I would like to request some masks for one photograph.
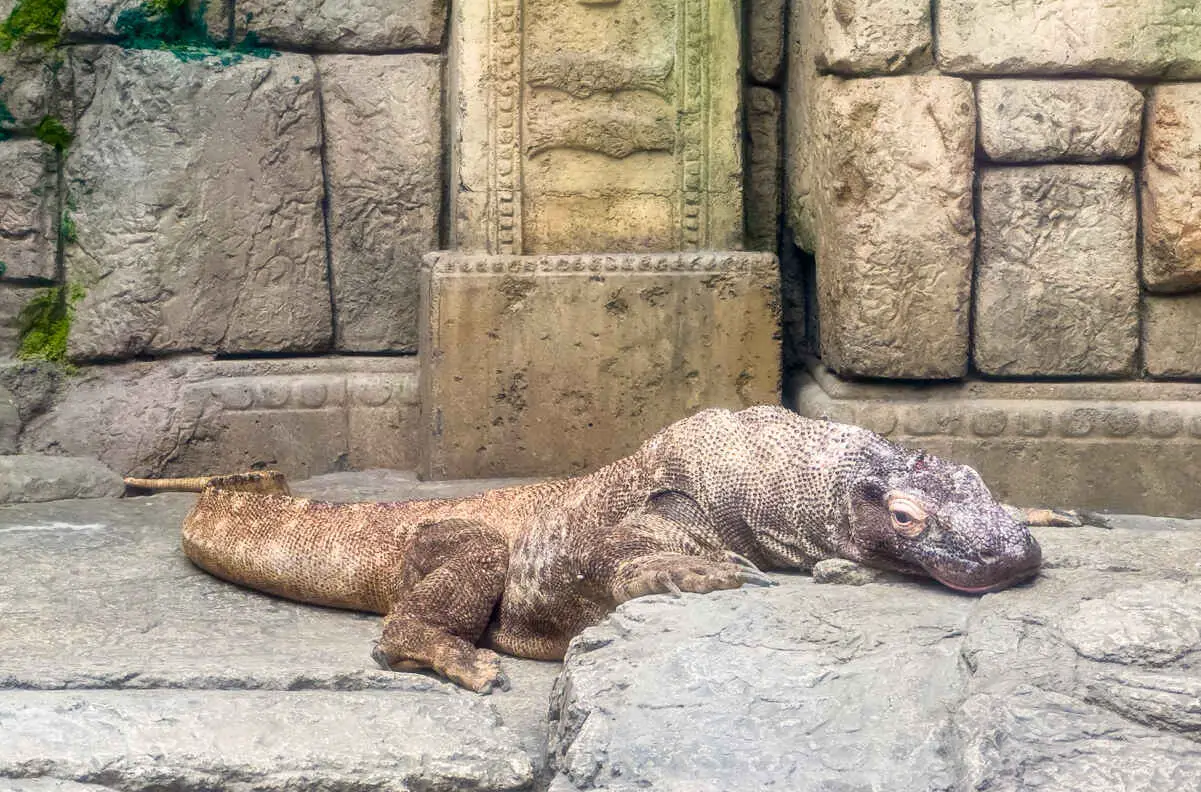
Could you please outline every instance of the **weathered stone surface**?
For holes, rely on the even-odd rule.
[[[120,40],[134,38],[143,40],[160,34],[170,36],[188,29],[203,33],[214,43],[222,43],[228,40],[232,0],[186,0],[180,8],[157,10],[144,0],[67,0],[63,20],[63,34],[70,41]]]
[[[775,256],[754,253],[515,257],[438,253],[430,256],[423,276],[422,397],[422,474],[428,478],[579,473],[627,455],[657,430],[704,407],[738,407],[779,401],[779,285]]]
[[[37,140],[0,140],[0,172],[6,175],[0,183],[0,260],[4,265],[0,277],[53,279],[55,275],[55,255],[57,240],[57,214],[56,157],[52,148]]]
[[[258,594],[222,582],[190,565],[179,550],[178,527],[195,496],[168,494],[145,498],[7,506],[0,510],[0,602],[8,604],[0,628],[0,718],[0,775],[44,774],[45,781],[98,781],[95,762],[104,762],[104,782],[116,788],[231,787],[250,782],[263,791],[293,788],[463,789],[525,789],[544,762],[546,699],[559,665],[505,659],[513,690],[501,696],[479,697],[428,676],[380,672],[369,656],[381,625],[378,617],[305,606]],[[363,476],[297,483],[297,493],[323,499],[464,496],[499,482],[415,485],[411,477]]]
[[[741,77],[738,9],[727,0],[656,0],[646,3],[581,3],[571,0],[524,3],[512,0],[455,4],[452,11],[448,96],[450,148],[450,248],[500,254],[739,249],[743,243]]]
[[[1143,282],[1152,291],[1174,292],[1201,288],[1201,84],[1157,85],[1150,92],[1147,131],[1141,172],[1142,246]]]
[[[0,283],[0,359],[14,357],[17,353],[20,343],[20,312],[31,300],[45,295],[48,290],[44,288],[20,286],[16,286],[6,283]]]
[[[1138,263],[1135,239],[1137,227],[1133,173],[1123,165],[1053,165],[1023,168],[985,169],[980,180],[980,248],[977,272],[974,338],[975,365],[984,373],[1005,376],[1097,376],[1130,374],[1138,344]]]
[[[182,59],[167,51],[75,47],[72,55],[79,112],[76,138],[67,156],[67,205],[74,229],[65,250],[67,277],[84,288],[69,341],[69,352],[75,359],[114,358],[192,350],[234,352],[322,350],[330,343],[331,324],[322,211],[321,137],[314,64],[308,55]]]
[[[1117,80],[982,80],[977,87],[980,122],[980,143],[988,158],[1001,162],[1102,161],[1130,158],[1138,152],[1141,135],[1143,95],[1128,82]]]
[[[0,457],[0,503],[28,503],[83,498],[119,497],[124,490],[121,477],[95,459],[87,457],[67,457],[17,454]]]
[[[999,496],[1012,503],[1182,516],[1201,516],[1201,492],[1191,483],[1201,461],[1201,385],[1185,383],[1149,382],[1013,383],[972,381],[935,385],[855,384],[838,379],[817,365],[792,380],[788,395],[802,414],[861,425],[897,441],[974,466]]]
[[[746,237],[748,249],[772,252],[777,251],[781,205],[781,188],[782,178],[780,153],[781,111],[779,95],[774,89],[756,86],[748,88],[748,117],[747,122],[749,134],[747,184],[745,198],[747,209]]]
[[[968,315],[974,239],[972,204],[975,109],[970,83],[953,78],[919,76],[846,81],[828,77],[817,79],[808,145],[814,234],[821,355],[826,364],[843,373],[879,377],[942,378],[962,376],[966,369],[968,349]]]
[[[9,389],[0,388],[0,455],[14,454],[17,450],[17,444],[22,425],[17,399]]]
[[[432,55],[330,56],[318,57],[325,117],[326,163],[336,344],[339,349],[358,351],[417,351],[418,275],[422,256],[438,247],[438,229],[441,194],[441,106],[440,57]]]
[[[749,72],[752,80],[767,84],[776,84],[780,79],[783,63],[786,4],[785,0],[746,0],[747,12],[749,52],[748,56]]]
[[[235,16],[235,35],[239,41],[252,37],[256,42],[283,47],[343,52],[386,52],[407,49],[440,47],[445,27],[446,0],[341,0],[335,3],[319,0],[237,0]]]
[[[15,361],[0,361],[0,388],[9,392],[12,396],[19,412],[20,422],[28,422],[48,409],[66,374],[63,367],[45,361],[33,360],[17,360]]]
[[[600,789],[710,790],[784,788],[797,790],[874,789],[925,792],[955,788],[1057,792],[1095,787],[1102,778],[1113,790],[1188,786],[1201,770],[1195,722],[1201,679],[1194,662],[1201,637],[1201,544],[1199,527],[1176,524],[1175,530],[1131,527],[1039,530],[1046,561],[1043,573],[1032,584],[983,598],[963,597],[935,586],[891,577],[866,586],[816,586],[810,579],[782,577],[776,589],[637,599],[573,641],[553,698],[551,745],[558,774],[551,790]]]
[[[816,67],[823,71],[850,76],[865,76],[923,70],[933,61],[930,4],[922,0],[811,0],[815,8],[817,45],[813,53]]]
[[[347,468],[413,468],[417,462],[417,363],[415,359],[354,357],[214,362],[195,358],[88,368],[66,382],[53,409],[29,422],[21,441],[26,452],[97,456],[116,471],[131,475],[197,475],[267,466],[281,469],[289,476],[300,477]]]
[[[1036,2],[1013,2],[1009,0],[941,0],[937,5],[938,65],[944,72],[986,74],[1049,74],[1086,73],[1094,75],[1181,78],[1201,78],[1201,17],[1190,0],[1134,0],[1130,2],[1099,3],[1094,0],[1040,0]]]
[[[1142,332],[1144,364],[1149,375],[1159,377],[1189,377],[1201,375],[1201,295],[1183,295],[1166,297],[1147,295],[1143,299]]]
[[[14,133],[32,133],[40,121],[48,115],[59,113],[58,104],[54,92],[56,82],[55,71],[55,57],[38,45],[16,45],[9,51],[0,53],[0,137]],[[5,19],[9,13],[5,9],[5,3],[0,2],[0,20]],[[59,119],[69,124],[69,119]]]

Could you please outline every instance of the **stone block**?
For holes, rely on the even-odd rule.
[[[93,42],[100,40],[116,41],[138,39],[140,46],[145,46],[148,39],[163,38],[169,40],[182,36],[196,37],[203,36],[213,43],[227,42],[233,0],[187,0],[173,8],[154,9],[146,0],[67,0],[63,18],[63,35],[70,41]]]
[[[410,469],[417,465],[417,364],[416,359],[355,357],[225,361],[183,358],[161,363],[137,363],[90,368],[65,383],[53,409],[29,422],[21,439],[24,452],[54,452],[97,457],[123,474],[142,476],[194,475],[272,467],[295,479],[342,469],[386,467]]]
[[[1151,291],[1166,292],[1190,291],[1201,288],[1201,85],[1196,84],[1157,85],[1150,90],[1147,129],[1140,180],[1142,227],[1142,275],[1145,286]]]
[[[20,312],[34,298],[45,295],[48,290],[43,288],[16,286],[6,283],[0,283],[0,359],[16,357],[20,344]]]
[[[55,69],[56,59],[43,48],[35,45],[17,45],[6,52],[0,51],[0,139],[15,133],[31,134],[40,121],[48,115],[58,114],[58,102],[55,93],[56,80]],[[7,16],[0,2],[0,21]],[[60,120],[69,123],[69,119]]]
[[[50,280],[54,278],[58,228],[57,217],[57,158],[52,148],[36,139],[0,141],[0,172],[6,175],[0,183],[0,260],[3,264],[0,277],[11,279],[35,279]]]
[[[814,6],[816,43],[812,56],[818,69],[825,72],[849,76],[870,76],[923,70],[933,64],[930,3],[925,0],[806,0]]]
[[[775,85],[780,77],[783,64],[786,0],[746,0],[749,50],[748,59],[750,77],[756,82]]]
[[[321,131],[316,71],[311,57],[292,53],[270,58],[235,56],[181,59],[169,51],[75,47],[72,56],[79,111],[76,138],[66,157],[68,233],[65,248],[66,278],[84,289],[69,341],[69,354],[76,359],[112,359],[195,350],[232,353],[313,351],[328,348],[332,332],[322,207]]]
[[[1142,330],[1143,356],[1146,373],[1154,377],[1201,377],[1201,295],[1183,295],[1163,296],[1145,295],[1143,299]]]
[[[929,379],[963,376],[968,355],[968,318],[974,246],[973,186],[976,107],[969,82],[937,75],[846,80],[827,77],[817,79],[808,145],[814,238],[821,356],[836,371],[854,375]]]
[[[774,89],[752,85],[748,90],[748,106],[747,123],[749,135],[748,148],[749,161],[745,199],[747,210],[746,232],[748,249],[773,252],[778,248],[779,221],[781,210],[781,188],[780,129],[781,117],[780,97]]]
[[[724,0],[655,0],[644,3],[493,0],[453,5],[448,90],[450,149],[450,248],[502,254],[738,249],[743,243],[740,29],[737,5]]]
[[[779,276],[774,255],[730,253],[516,257],[440,253],[429,256],[423,277],[422,396],[422,476],[433,479],[505,475],[526,476],[580,473],[627,455],[661,427],[705,407],[730,407],[779,402]]]
[[[1050,165],[1034,167],[986,169],[981,173],[979,206],[980,244],[976,283],[974,339],[975,364],[981,372],[1001,376],[1116,376],[1132,374],[1138,342],[1139,307],[1138,261],[1135,240],[1137,228],[1133,173],[1124,165]]]
[[[329,52],[394,52],[398,50],[441,47],[446,21],[446,0],[340,0],[336,2],[321,0],[237,0],[234,20],[235,38],[288,49],[296,48]]]
[[[94,458],[15,454],[0,457],[0,503],[30,503],[82,498],[120,497],[124,491],[123,478]]]
[[[1141,137],[1143,94],[1128,82],[1108,79],[1082,80],[1033,80],[999,79],[981,81],[977,88],[980,122],[980,144],[988,158],[1000,162],[1104,161],[1131,158],[1138,152]]]
[[[940,0],[937,5],[938,65],[943,72],[971,74],[1059,74],[1076,73],[1100,76],[1161,78],[1201,78],[1201,18],[1191,0],[1128,0],[1124,2],[1098,2],[1094,0]]]
[[[329,230],[336,347],[343,350],[416,352],[420,257],[437,248],[441,189],[441,62],[436,55],[329,55],[316,58],[321,79],[326,145],[325,159],[329,205]]]
[[[801,414],[860,425],[900,442],[975,467],[999,498],[1015,504],[1114,511],[1125,514],[1201,517],[1201,490],[1195,484],[1196,471],[1201,468],[1201,385],[1194,383],[1140,382],[966,382],[922,385],[852,383],[838,378],[817,363],[791,381],[788,392]]]

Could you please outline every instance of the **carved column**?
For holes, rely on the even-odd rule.
[[[773,255],[738,253],[744,243],[739,8],[732,0],[480,0],[454,4],[448,74],[450,250],[428,258],[423,280],[422,393],[424,433],[422,474],[431,477],[579,472],[619,457],[665,424],[708,406],[740,407],[779,399],[778,278]]]

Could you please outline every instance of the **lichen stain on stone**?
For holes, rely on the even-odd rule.
[[[498,290],[506,298],[506,308],[511,311],[520,310],[525,299],[537,289],[537,285],[534,279],[509,276],[504,276],[501,280]]]
[[[610,299],[604,306],[605,311],[610,315],[617,317],[625,316],[629,311],[629,305],[627,300],[622,295],[620,288],[612,294]]]

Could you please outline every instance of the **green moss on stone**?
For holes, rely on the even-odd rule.
[[[200,3],[194,13],[189,11],[186,0],[147,0],[140,7],[123,10],[118,16],[115,25],[123,46],[134,49],[158,49],[170,51],[182,61],[196,61],[211,57],[219,59],[222,65],[232,65],[248,55],[258,57],[270,57],[278,53],[272,50],[258,46],[257,42],[250,38],[233,48],[226,47],[211,39],[204,19],[208,1]]]
[[[18,314],[19,339],[18,357],[27,360],[43,360],[67,366],[67,340],[74,315],[74,305],[85,296],[82,287],[73,284],[48,289],[29,301]]]
[[[60,231],[63,241],[72,243],[77,241],[77,230],[73,219],[69,211],[64,211],[61,216],[60,221]]]
[[[70,144],[72,140],[72,135],[59,120],[47,114],[39,123],[34,131],[34,135],[43,142],[54,147],[60,151],[64,151]]]
[[[6,20],[0,24],[0,51],[8,51],[16,42],[26,42],[41,43],[48,47],[57,45],[62,17],[66,6],[66,0],[19,0]]]

